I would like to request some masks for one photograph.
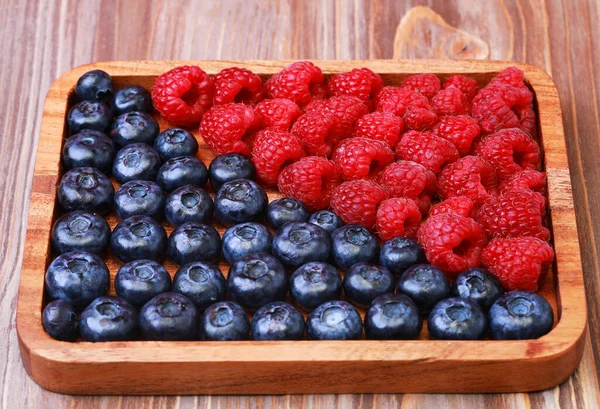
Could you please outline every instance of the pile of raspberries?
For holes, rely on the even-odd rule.
[[[259,181],[266,186],[277,187],[282,194],[299,199],[312,211],[330,208],[347,223],[358,224],[375,231],[384,240],[399,236],[416,237],[424,248],[429,261],[452,277],[467,269],[482,266],[493,272],[507,289],[538,290],[555,254],[549,244],[550,232],[544,225],[546,176],[539,171],[540,149],[535,139],[536,123],[532,91],[525,85],[523,72],[515,67],[504,69],[482,88],[475,80],[461,75],[450,76],[444,81],[432,74],[409,75],[400,85],[385,85],[382,77],[365,67],[326,78],[320,68],[309,62],[296,62],[265,80],[245,68],[228,68],[211,77],[197,66],[182,66],[165,73],[156,80],[152,92],[154,106],[171,123],[181,126],[200,125],[199,134],[216,155],[235,152],[250,156],[255,164]]]

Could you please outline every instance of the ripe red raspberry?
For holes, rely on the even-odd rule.
[[[212,80],[215,88],[214,99],[214,104],[218,105],[235,102],[240,103],[255,104],[264,98],[264,92],[261,78],[250,70],[243,68],[233,67],[224,69],[214,76]]]
[[[356,124],[356,137],[365,137],[371,139],[384,141],[391,146],[395,146],[403,129],[403,122],[400,117],[398,117],[390,113],[376,111],[365,115],[358,120]]]
[[[492,133],[501,129],[518,127],[528,132],[532,133],[535,129],[535,115],[533,111],[532,101],[533,96],[530,90],[524,86],[518,87],[502,83],[494,83],[487,86],[479,91],[473,100],[472,111],[472,115],[478,120],[484,134]]]
[[[301,159],[285,168],[280,174],[278,180],[278,188],[281,193],[287,196],[295,198],[303,202],[310,211],[315,211],[325,209],[329,207],[332,192],[341,182],[341,176],[337,167],[334,163],[322,157],[313,156],[309,156]]]
[[[454,88],[458,89],[466,96],[468,101],[471,102],[477,93],[479,89],[477,82],[473,79],[466,77],[462,75],[454,75],[449,78],[445,82],[442,89]]]
[[[434,173],[418,163],[410,161],[400,160],[387,166],[379,178],[379,182],[383,187],[387,189],[391,197],[406,197],[415,200],[426,197],[429,198],[436,194],[436,178]]]
[[[480,204],[489,196],[497,194],[498,181],[494,170],[492,166],[484,160],[476,156],[466,156],[443,168],[438,178],[438,192],[443,199],[446,199],[457,196],[465,196],[472,200],[476,206]]]
[[[278,73],[273,75],[265,84],[268,92],[271,98],[286,98],[293,101],[302,107],[309,103],[314,96],[324,97],[326,92],[323,73],[320,68],[307,61],[301,61],[292,64]]]
[[[377,177],[383,170],[386,166],[394,161],[394,153],[390,147],[385,142],[364,138],[352,138],[341,142],[333,153],[332,159],[339,167],[344,180],[365,179],[372,179]]]
[[[527,190],[534,193],[537,201],[543,206],[545,207],[546,201],[544,193],[546,186],[546,174],[535,170],[526,170],[513,174],[512,176],[501,183],[499,189],[501,194],[511,191]]]
[[[276,186],[278,181],[278,177],[282,169],[286,166],[300,159],[304,154],[301,142],[293,135],[286,131],[271,129],[265,129],[257,133],[252,152],[252,162],[254,163],[259,181],[270,186]]]
[[[554,258],[554,251],[548,243],[533,237],[524,237],[520,238],[497,238],[490,241],[483,251],[482,256],[482,265],[498,278],[506,290],[517,290],[538,291],[541,287],[548,270]]]
[[[476,213],[476,209],[472,200],[465,196],[455,196],[450,198],[449,198],[438,204],[432,207],[429,213],[429,217],[431,217],[442,214],[457,214],[461,216],[475,218]]]
[[[466,96],[457,88],[450,87],[439,91],[432,99],[431,103],[439,116],[451,116],[465,114],[469,113],[470,109],[470,104],[469,104]]]
[[[529,169],[535,169],[540,159],[540,151],[538,145],[528,134],[517,128],[504,129],[485,137],[477,144],[475,152],[479,156],[483,158],[491,164],[495,169],[500,180],[506,179],[518,172]]]
[[[212,106],[214,86],[210,78],[203,70],[196,66],[180,66],[162,74],[156,79],[151,91],[153,104],[163,117],[173,124],[179,126],[193,126],[201,121],[203,114]]]
[[[415,237],[421,222],[421,214],[417,205],[412,199],[401,197],[403,198],[391,198],[383,201],[379,206],[376,216],[376,231],[382,240],[388,240],[395,237],[405,236],[410,237]]]
[[[506,84],[518,87],[520,86],[524,86],[524,72],[521,70],[513,66],[505,69],[498,73],[490,82],[490,84],[499,83]]]
[[[289,130],[292,125],[303,113],[296,103],[288,99],[279,99],[270,99],[264,100],[256,105],[254,108],[255,113],[258,115],[262,123],[262,128],[272,128],[284,130]]]
[[[467,115],[458,115],[456,116],[449,116],[441,118],[440,122],[433,128],[433,132],[435,135],[447,140],[454,144],[461,156],[467,155],[470,152],[472,144],[480,135],[480,128],[475,119]]]
[[[442,270],[448,275],[452,277],[467,269],[479,267],[482,250],[486,243],[486,238],[482,227],[473,219],[456,214],[441,214],[427,219],[418,230],[417,237],[424,249],[429,262]]]
[[[439,78],[433,74],[426,73],[424,74],[419,74],[410,76],[405,79],[402,85],[403,88],[408,88],[413,90],[421,94],[430,100],[434,97],[441,88],[441,84]]]
[[[377,98],[376,110],[382,112],[388,112],[396,115],[402,117],[406,114],[407,107],[412,103],[416,103],[420,105],[429,104],[429,101],[423,95],[408,88],[404,88],[389,86],[387,86],[382,88]]]
[[[314,100],[306,107],[305,112],[308,113],[315,111],[330,113],[336,116],[339,121],[337,127],[332,131],[336,140],[339,141],[353,136],[357,122],[361,117],[368,113],[368,107],[360,100],[354,96],[342,96],[334,97],[327,99]]]
[[[402,137],[400,141],[396,146],[396,154],[397,158],[411,161],[419,163],[427,168],[437,174],[442,167],[459,159],[459,155],[455,146],[451,143],[430,133],[426,132],[408,131]]]
[[[232,104],[219,105],[212,107],[203,117],[200,126],[200,134],[207,144],[217,156],[229,153],[239,153],[249,156],[251,151],[254,138],[256,132],[260,126],[260,120],[251,107],[244,104],[230,103]]]
[[[368,229],[373,229],[376,222],[376,213],[379,203],[388,198],[388,192],[382,187],[375,182],[364,180],[354,180],[342,183],[339,187],[335,189],[331,197],[331,207],[334,212],[338,214],[345,223],[358,224]]]
[[[405,127],[408,129],[419,131],[431,130],[438,121],[438,116],[436,113],[434,108],[428,102],[422,101],[415,101],[407,106],[406,114],[403,117]]]
[[[352,71],[332,76],[328,82],[328,90],[330,95],[335,96],[346,95],[356,97],[367,103],[371,100],[375,98],[383,86],[383,80],[379,75],[367,68],[361,68],[359,69],[353,69]]]
[[[329,157],[337,144],[340,140],[338,131],[339,119],[334,115],[328,112],[312,111],[299,117],[292,127],[291,132],[300,139],[307,154],[312,155],[324,156]]]

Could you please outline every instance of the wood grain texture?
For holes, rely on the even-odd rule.
[[[600,306],[596,301],[600,289],[599,244],[600,220],[591,216],[600,212],[600,138],[598,70],[600,66],[600,5],[595,1],[546,0],[466,1],[368,1],[364,0],[314,1],[168,1],[143,2],[98,0],[44,1],[0,0],[0,98],[0,254],[0,405],[4,408],[97,408],[296,407],[423,407],[558,408],[600,407],[598,377],[600,326]],[[268,397],[73,397],[46,392],[35,385],[24,372],[19,358],[15,325],[16,298],[21,264],[35,149],[39,132],[44,96],[53,80],[72,67],[89,62],[122,59],[171,59],[392,58],[395,32],[403,16],[414,6],[427,5],[452,26],[471,34],[489,44],[490,58],[520,61],[539,66],[552,75],[560,93],[588,298],[589,336],[582,363],[574,375],[558,387],[533,394],[476,395],[319,395]],[[440,47],[425,38],[424,42],[396,56],[417,58],[429,55],[429,49]]]

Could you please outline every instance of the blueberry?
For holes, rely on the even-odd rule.
[[[43,329],[53,338],[62,341],[74,342],[79,336],[79,320],[76,312],[72,305],[63,300],[56,300],[49,303],[43,311],[42,318]]]
[[[72,107],[68,113],[67,120],[68,127],[72,134],[78,133],[85,129],[97,130],[105,133],[110,127],[112,120],[112,114],[108,106],[101,102],[83,101]]]
[[[207,341],[228,341],[245,340],[249,339],[250,322],[247,315],[240,305],[234,302],[228,301],[216,303],[210,306],[203,314],[200,321],[200,339]]]
[[[503,295],[493,304],[489,312],[489,316],[491,332],[494,339],[509,340],[536,339],[548,333],[552,329],[554,318],[553,311],[548,301],[540,295],[529,291],[514,290]]]
[[[342,269],[347,269],[359,262],[363,262],[370,263],[376,261],[379,251],[379,245],[377,239],[368,230],[361,226],[357,225],[345,225],[335,230],[331,235],[332,243],[332,253],[334,262]]]
[[[335,300],[326,302],[322,304],[309,314],[307,321],[307,326],[308,338],[316,340],[353,340],[360,339],[362,334],[362,323],[360,315],[354,307],[347,302]]]
[[[65,143],[62,150],[62,162],[66,170],[81,167],[92,167],[97,169],[106,174],[110,173],[115,153],[115,148],[110,138],[100,131],[92,130],[84,130],[69,138]]]
[[[235,225],[226,230],[222,237],[222,248],[224,256],[228,263],[232,263],[236,260],[251,253],[262,252],[269,253],[271,250],[273,237],[270,231],[263,225],[253,222],[248,222],[241,224]]]
[[[148,216],[160,222],[163,218],[165,206],[165,196],[161,188],[155,183],[150,181],[134,180],[125,183],[118,189],[114,197],[114,201],[116,212],[120,219],[125,219],[134,216]]]
[[[97,169],[89,167],[73,169],[64,174],[59,184],[58,193],[58,200],[60,207],[67,211],[82,210],[95,212],[104,215],[111,209],[114,196],[114,188],[107,176],[102,173]]]
[[[184,156],[195,156],[198,150],[198,144],[194,136],[189,131],[178,128],[170,128],[160,133],[154,142],[154,148],[165,161],[174,158]]]
[[[59,218],[55,223],[52,230],[51,237],[52,245],[56,252],[61,254],[73,251],[89,252],[96,254],[102,254],[109,244],[111,231],[109,226],[105,219],[96,213],[80,211],[74,211]]]
[[[358,306],[367,307],[377,296],[394,291],[394,279],[389,270],[384,267],[362,263],[355,264],[345,273],[343,283],[344,291],[347,297]]]
[[[277,199],[269,203],[266,213],[266,219],[273,229],[278,229],[286,223],[291,221],[298,222],[306,222],[309,216],[309,213],[303,203],[296,199],[288,197],[285,198]]]
[[[406,295],[389,293],[381,295],[374,299],[366,312],[364,322],[365,331],[369,339],[386,340],[404,340],[413,339],[417,337],[421,331],[423,322],[417,307],[413,301]]]
[[[109,74],[101,70],[92,70],[82,75],[78,80],[75,89],[75,95],[79,101],[97,101],[105,103],[109,103],[113,96],[113,81]]]
[[[111,238],[111,249],[113,254],[123,262],[128,262],[136,260],[147,259],[158,261],[163,260],[167,247],[167,235],[162,225],[155,220],[147,216],[133,216],[120,222],[114,229]]]
[[[71,303],[75,308],[79,309],[83,308],[96,298],[105,294],[109,288],[110,277],[108,268],[102,259],[98,256],[92,253],[78,252],[69,252],[59,256],[51,263],[46,272],[45,277],[45,281],[46,289],[51,299],[60,299]]]
[[[109,296],[104,296],[95,299],[91,304],[82,311],[80,318],[80,333],[83,341],[96,342],[121,341],[134,340],[139,338],[138,317],[137,311],[133,306],[123,299],[119,297]]]
[[[205,185],[208,179],[208,172],[206,167],[202,161],[195,157],[185,156],[170,159],[165,162],[160,168],[157,175],[156,182],[166,191],[172,191],[180,187],[188,185],[193,185],[201,187]]]
[[[478,340],[484,337],[487,327],[487,320],[485,314],[476,302],[470,299],[464,298],[448,298],[438,302],[431,311],[429,315],[427,324],[429,333],[433,339],[446,340]]]
[[[274,302],[261,307],[253,316],[251,326],[252,336],[254,340],[298,340],[303,338],[305,327],[305,323],[303,315],[295,308],[289,304],[284,302]]]
[[[118,271],[115,277],[114,285],[117,295],[124,299],[137,308],[141,307],[152,298],[160,294],[171,290],[171,277],[165,268],[157,262],[153,260],[136,260],[123,265]]]
[[[198,311],[190,299],[181,294],[173,292],[168,292],[159,295],[147,302],[142,308],[140,312],[140,326],[143,337],[148,340],[174,341],[183,340],[193,340],[198,338],[199,319],[199,315]]]
[[[385,242],[381,248],[380,253],[380,264],[388,269],[396,277],[400,276],[410,267],[417,264],[427,263],[424,251],[420,244],[414,239],[406,237],[396,237]]]
[[[216,302],[224,300],[226,293],[226,281],[221,271],[216,264],[207,262],[197,261],[186,265],[178,269],[173,281],[173,291],[183,294],[191,300],[199,310],[203,310]]]
[[[452,295],[461,298],[469,298],[477,303],[484,311],[488,311],[494,302],[504,293],[504,289],[498,279],[487,270],[479,268],[473,268],[465,271],[456,278],[452,286]]]
[[[217,218],[222,224],[231,225],[254,220],[263,214],[267,206],[268,200],[267,196],[263,189],[254,182],[247,179],[239,179],[225,183],[221,186],[218,191],[215,198],[215,213]]]
[[[311,311],[318,306],[327,301],[338,299],[342,291],[342,280],[338,271],[334,266],[323,262],[310,262],[299,267],[291,276],[289,286],[291,298],[302,308],[307,311]]]
[[[418,264],[407,269],[404,274],[400,277],[396,284],[396,292],[405,294],[411,298],[422,312],[427,312],[439,302],[450,294],[450,285],[448,279],[441,270],[431,265],[425,264]]]
[[[120,148],[132,144],[141,143],[145,143],[149,145],[153,144],[160,130],[158,124],[149,113],[133,111],[122,114],[115,119],[112,125],[112,129],[110,135],[116,146]]]
[[[152,113],[153,107],[150,92],[143,87],[136,85],[129,85],[117,90],[112,101],[112,106],[116,115],[118,115],[129,112],[136,111],[148,113]]]
[[[167,198],[165,206],[165,215],[170,224],[176,227],[188,222],[206,223],[210,222],[213,214],[214,208],[213,200],[207,192],[199,187],[188,185],[177,189],[170,194]]]
[[[285,264],[289,266],[297,267],[312,261],[326,261],[329,256],[331,248],[331,243],[330,238],[326,231],[320,227],[310,223],[302,222],[288,222],[282,228],[278,230],[273,239],[272,252],[277,257]]]
[[[217,190],[224,184],[231,181],[239,179],[254,179],[256,172],[255,166],[249,158],[243,155],[236,153],[231,153],[229,154],[221,155],[212,160],[209,167],[209,178],[214,189]]]
[[[142,143],[138,143],[125,146],[117,152],[113,165],[112,172],[115,179],[122,184],[128,181],[135,180],[147,180],[154,181],[161,163],[160,157],[156,151],[149,145]]]
[[[256,309],[266,304],[283,299],[287,291],[288,279],[283,266],[278,259],[266,253],[254,253],[240,258],[231,264],[227,280],[227,290],[232,300],[237,302],[245,308]]]
[[[185,265],[197,261],[206,261],[215,262],[219,259],[221,248],[221,242],[219,234],[213,226],[199,223],[189,222],[183,224],[175,229],[171,234],[169,238],[168,251],[169,257],[180,265]]]
[[[331,233],[342,226],[343,222],[339,216],[333,212],[328,210],[322,210],[316,212],[312,214],[308,220],[308,222],[317,225],[321,227],[329,233]]]

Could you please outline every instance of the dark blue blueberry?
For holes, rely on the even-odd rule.
[[[271,227],[276,230],[283,226],[286,223],[291,221],[296,222],[306,222],[310,214],[309,213],[303,203],[296,199],[288,197],[285,198],[277,199],[269,203],[266,214],[266,218]]]
[[[180,265],[185,265],[197,261],[203,261],[216,262],[219,258],[221,250],[221,242],[219,234],[213,226],[199,223],[189,222],[183,224],[175,229],[171,234],[169,238],[168,251],[169,257]]]
[[[343,222],[339,216],[333,212],[328,210],[322,210],[316,212],[312,214],[308,220],[308,222],[317,225],[321,227],[329,233],[331,233],[342,226]]]
[[[109,288],[110,277],[108,268],[102,259],[98,256],[92,253],[76,252],[71,252],[60,255],[51,263],[46,272],[45,277],[45,283],[46,289],[51,299],[60,299],[71,303],[75,308],[79,309],[83,308],[96,298],[105,295]]]
[[[188,340],[193,340],[198,338],[199,318],[198,310],[188,298],[181,294],[173,292],[168,292],[159,295],[147,302],[140,311],[140,326],[143,338],[149,340],[171,341]]]
[[[78,101],[97,101],[105,103],[109,103],[113,96],[113,81],[109,74],[101,70],[92,70],[82,75],[78,80],[75,89],[75,94]]]
[[[245,308],[252,309],[257,309],[266,304],[276,301],[282,300],[287,292],[288,281],[287,274],[283,266],[278,259],[267,253],[254,253],[240,258],[231,264],[227,279],[227,290],[232,300],[237,302]]]
[[[108,106],[101,102],[83,101],[72,107],[68,113],[67,120],[68,127],[72,134],[76,134],[86,129],[97,130],[102,132],[106,132],[109,130],[112,120],[112,114]]]
[[[118,271],[115,277],[114,284],[117,295],[124,299],[137,308],[141,307],[152,298],[160,294],[171,290],[171,277],[165,268],[157,262],[153,260],[136,260],[123,265]]]
[[[447,298],[436,304],[429,314],[427,323],[429,333],[433,339],[446,340],[478,340],[483,338],[487,329],[487,320],[485,314],[476,302],[470,299],[464,298]]]
[[[158,221],[162,220],[165,208],[165,196],[161,188],[155,183],[150,181],[134,180],[121,185],[115,194],[114,199],[116,212],[120,219],[125,219],[134,216],[148,216]]]
[[[217,190],[224,184],[231,181],[239,179],[254,179],[256,172],[255,166],[249,158],[243,155],[236,153],[231,153],[229,154],[221,155],[212,160],[209,167],[209,178],[214,189]]]
[[[359,313],[349,302],[335,300],[326,302],[322,304],[309,314],[306,322],[307,326],[308,338],[315,340],[356,340],[361,338],[363,325]]]
[[[201,188],[196,186],[188,185],[177,189],[170,194],[167,198],[165,206],[165,215],[170,224],[176,227],[188,222],[206,223],[210,222],[213,214],[214,208],[213,200],[207,192]]]
[[[414,239],[406,237],[396,237],[385,242],[382,246],[380,252],[380,264],[388,269],[396,277],[400,276],[411,266],[418,264],[426,263],[427,261],[424,251],[421,245]]]
[[[495,301],[504,293],[504,289],[498,279],[487,270],[479,268],[473,268],[465,271],[458,275],[452,286],[452,295],[458,297],[465,298],[469,298],[478,303],[484,311],[488,311]]]
[[[143,87],[136,85],[128,85],[116,91],[112,102],[112,106],[116,116],[128,112],[136,111],[148,113],[152,113],[153,107],[150,92]]]
[[[374,299],[366,312],[364,321],[365,331],[369,339],[388,340],[402,340],[413,339],[417,337],[421,331],[423,322],[418,309],[414,302],[407,295],[389,293],[381,295]]]
[[[400,277],[396,284],[396,292],[405,294],[413,300],[422,313],[428,312],[432,308],[440,301],[445,298],[450,294],[450,285],[448,279],[441,270],[431,265],[425,264],[419,264],[407,269],[404,274]]]
[[[174,158],[184,156],[195,156],[198,150],[198,144],[193,134],[186,130],[178,128],[170,128],[160,133],[154,142],[154,148],[165,161]]]
[[[167,235],[163,226],[154,219],[147,216],[133,216],[120,222],[115,228],[111,236],[111,248],[113,255],[125,262],[144,259],[159,261],[163,260],[167,247]]]
[[[186,185],[192,185],[201,187],[205,185],[208,179],[208,172],[204,163],[196,157],[187,156],[174,158],[167,160],[160,168],[157,175],[156,181],[164,190],[169,192]]]
[[[113,161],[115,154],[115,148],[110,138],[100,131],[92,130],[84,130],[66,140],[62,150],[62,162],[66,170],[81,167],[91,167],[99,169],[103,173],[108,174],[111,170]]]
[[[363,262],[370,263],[376,261],[379,251],[379,245],[377,239],[368,230],[361,226],[357,225],[346,225],[337,229],[331,234],[332,244],[332,254],[334,262],[342,269],[347,269],[359,262]]]
[[[268,201],[265,191],[253,181],[246,179],[238,179],[222,185],[215,198],[215,213],[217,218],[222,224],[229,225],[237,224],[254,220],[261,216],[266,209]]]
[[[82,210],[94,212],[104,215],[110,211],[114,196],[114,188],[107,176],[102,173],[97,169],[89,167],[73,169],[64,174],[59,184],[58,193],[58,201],[61,208],[67,211]]]
[[[513,340],[536,339],[548,333],[552,329],[554,318],[552,307],[546,299],[542,296],[533,292],[528,291],[514,290],[503,295],[494,303],[489,312],[489,316],[491,332],[494,339],[505,340]]]
[[[331,241],[328,233],[320,227],[310,223],[304,222],[288,222],[282,228],[278,230],[274,237],[272,247],[272,253],[277,257],[285,264],[289,266],[297,267],[312,261],[326,261],[329,256],[331,248]]]
[[[71,304],[63,300],[56,300],[49,303],[43,311],[42,318],[43,329],[53,338],[62,341],[74,342],[79,336],[79,320],[76,312]]]
[[[183,294],[191,300],[199,310],[203,310],[215,303],[225,299],[226,291],[226,281],[220,269],[215,264],[208,262],[197,261],[186,265],[179,268],[174,277],[173,284],[173,291]]]
[[[241,224],[235,225],[226,230],[222,237],[222,248],[224,256],[229,264],[236,260],[251,253],[261,252],[270,253],[271,251],[273,237],[270,231],[264,225],[253,222],[249,222]]]
[[[96,213],[80,211],[75,211],[60,217],[55,223],[52,230],[51,237],[52,246],[58,254],[74,251],[88,252],[96,254],[102,254],[109,244],[111,231],[109,226],[105,219]]]
[[[200,339],[207,341],[228,341],[245,340],[249,339],[250,322],[246,313],[241,306],[234,302],[227,301],[212,304],[203,314],[200,321]]]
[[[133,111],[122,114],[115,119],[112,125],[112,129],[110,135],[112,140],[118,148],[137,143],[145,143],[149,145],[153,144],[160,130],[158,124],[149,113]]]
[[[95,299],[91,304],[82,311],[80,318],[80,333],[83,340],[90,342],[98,342],[121,341],[135,340],[139,338],[138,315],[137,311],[133,306],[123,299],[119,297],[109,296],[104,296]]]
[[[363,263],[355,264],[345,273],[343,283],[344,291],[349,300],[359,306],[364,307],[368,306],[374,299],[380,295],[394,291],[394,279],[389,270],[384,267]]]
[[[117,152],[113,165],[112,172],[114,177],[119,183],[123,184],[128,181],[135,180],[147,180],[154,181],[161,164],[161,159],[157,152],[149,145],[142,143],[138,143],[125,146]]]
[[[294,307],[284,302],[275,302],[262,306],[253,316],[251,326],[252,336],[254,340],[298,340],[303,338],[305,329],[305,323],[303,315]]]
[[[318,306],[327,301],[338,299],[342,291],[342,280],[338,271],[334,266],[323,262],[310,262],[299,267],[291,276],[289,286],[290,294],[293,300],[303,309],[307,311],[311,311]]]

